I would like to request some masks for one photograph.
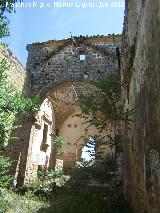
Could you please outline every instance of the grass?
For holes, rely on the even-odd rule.
[[[118,201],[117,205],[116,206],[115,197],[111,195],[113,194],[108,193],[105,188],[90,188],[87,187],[83,188],[62,188],[53,195],[53,198],[49,207],[45,208],[41,208],[38,212],[39,213],[123,213],[132,213],[132,211],[129,206],[127,202],[121,197],[123,199]]]
[[[72,177],[63,184],[56,185],[52,182],[55,178],[51,181],[49,181],[48,177],[44,176],[42,180],[37,181],[28,186],[25,186],[21,188],[15,188],[15,192],[6,189],[0,190],[1,194],[0,201],[0,213],[131,213],[133,212],[124,197],[122,185],[121,184],[111,185],[111,181],[106,185],[92,186],[88,184],[88,175],[86,175],[86,169],[82,168],[72,172]],[[94,171],[94,178],[98,178],[98,180],[101,176],[104,180],[104,174],[100,171],[98,174],[96,170],[96,175]],[[61,183],[61,178],[59,178],[59,182]]]
[[[27,193],[24,195],[20,195],[6,189],[2,191],[0,201],[0,213],[34,213],[36,212],[43,207],[47,207],[48,205],[48,203],[44,201],[39,199],[32,194],[31,192]]]
[[[2,195],[0,199],[0,213],[123,213],[132,213],[132,211],[127,203],[121,195],[115,197],[115,193],[107,191],[109,189],[94,187],[79,186],[77,187],[57,187],[51,194],[50,203],[35,196],[32,191],[28,191],[25,195],[20,195],[11,191],[6,189],[2,191]]]

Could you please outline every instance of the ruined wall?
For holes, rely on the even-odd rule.
[[[18,129],[16,133],[19,138],[19,140],[12,145],[8,147],[8,153],[16,162],[13,168],[15,174],[18,179],[17,184],[22,186],[24,179],[27,181],[33,179],[36,175],[38,166],[44,166],[48,168],[54,168],[54,160],[55,148],[51,145],[56,135],[57,130],[62,131],[61,127],[65,125],[65,121],[75,110],[77,106],[77,103],[72,103],[69,98],[69,94],[74,92],[72,99],[75,101],[75,91],[65,94],[66,98],[69,103],[63,102],[54,98],[51,90],[68,82],[72,84],[70,84],[69,90],[73,90],[72,85],[74,84],[76,92],[80,91],[78,85],[82,82],[93,82],[109,73],[116,73],[120,71],[119,56],[119,48],[121,45],[121,35],[111,35],[107,36],[101,36],[85,37],[81,36],[58,41],[51,41],[32,44],[27,46],[28,53],[27,68],[28,73],[25,72],[15,57],[8,49],[4,49],[3,55],[11,65],[10,68],[10,80],[19,90],[27,93],[30,92],[31,96],[40,95],[42,102],[47,97],[52,103],[55,114],[55,119],[46,119],[47,112],[44,108],[40,109],[39,123],[33,118],[22,116],[22,127]],[[45,150],[41,150],[41,145],[44,138],[44,130],[47,120],[49,121],[52,130],[47,132],[45,145],[49,146]],[[72,154],[71,159],[75,154],[75,150],[72,148],[72,153],[68,153],[67,160],[70,154]],[[71,142],[75,143],[78,138],[71,138]],[[81,91],[86,87],[82,85]],[[71,125],[75,125],[73,120]],[[65,131],[64,130],[63,132],[66,138]]]
[[[5,46],[1,44],[0,45],[0,59],[5,59],[8,65],[9,65],[8,78],[8,79],[11,83],[13,85],[17,88],[17,90],[24,93],[24,94],[28,94],[29,92],[29,75],[27,71],[25,69],[20,63],[14,54]]]
[[[55,113],[55,129],[53,130],[54,134],[64,137],[65,144],[64,145],[64,150],[66,153],[63,158],[64,162],[64,168],[70,168],[75,164],[76,158],[76,149],[77,143],[83,141],[77,141],[80,137],[84,135],[84,128],[82,128],[82,122],[77,121],[77,130],[74,126],[74,120],[71,116],[76,110],[77,106],[75,93],[79,94],[79,90],[85,90],[85,84],[80,89],[78,86],[81,82],[85,83],[94,82],[98,79],[103,77],[109,73],[116,73],[120,71],[119,62],[119,49],[121,45],[121,35],[112,35],[108,36],[100,36],[86,37],[82,36],[56,41],[51,41],[27,45],[28,55],[27,66],[27,70],[30,74],[31,78],[31,95],[38,95],[42,98],[49,98],[52,102]],[[27,165],[27,176],[35,176],[38,166],[33,163]],[[34,136],[35,128],[34,124],[31,129],[34,130],[31,134],[30,147],[37,141]],[[57,87],[57,91],[61,94],[55,96],[53,91]],[[70,84],[62,89],[58,90],[58,86]],[[65,122],[70,122],[73,128],[67,127],[68,123]],[[30,152],[28,163],[32,158],[32,154]],[[43,130],[43,125],[40,125],[40,130],[37,131],[39,132]],[[93,129],[92,134],[96,133]],[[36,164],[40,163],[40,159]],[[55,149],[51,151],[54,153]],[[75,88],[73,90],[73,84]],[[37,144],[37,150],[38,146],[38,141]],[[41,137],[39,141],[41,141]]]
[[[131,200],[133,207],[134,205],[135,212],[141,212],[158,213],[160,209],[160,92],[160,36],[160,1],[158,0],[153,1],[149,0],[128,0],[126,3],[126,13],[123,38],[122,59],[121,63],[122,81],[124,86],[123,97],[123,101],[126,109],[135,109],[134,121],[132,122],[130,127],[125,126],[125,140],[123,145],[124,153],[124,185],[127,198]]]
[[[71,168],[75,166],[76,161],[80,159],[81,157],[82,152],[82,148],[85,142],[84,140],[84,136],[89,137],[89,136],[93,136],[96,134],[98,134],[98,130],[95,127],[91,126],[87,129],[88,125],[89,124],[84,124],[85,122],[86,121],[76,116],[78,114],[80,114],[80,110],[76,112],[71,114],[64,122],[60,129],[59,133],[64,139],[63,149],[65,153],[62,159],[63,159],[64,169],[66,170]]]
[[[111,72],[117,72],[119,68],[119,61],[118,57],[119,52],[117,47],[120,47],[121,36],[119,35],[116,36],[112,35],[111,36],[83,37],[83,36],[57,41],[50,41],[41,43],[37,43],[33,44],[27,46],[28,53],[27,68],[32,77],[32,94],[37,94],[43,95],[50,89],[58,85],[66,82],[77,81],[94,81],[99,78]],[[85,55],[85,60],[81,60],[80,55]]]
[[[29,181],[34,179],[37,177],[37,173],[38,169],[48,169],[50,166],[50,160],[54,161],[55,160],[50,158],[52,158],[52,151],[54,147],[53,139],[55,126],[55,117],[53,108],[51,102],[47,99],[45,99],[42,104],[36,117],[35,121],[32,126],[29,143],[27,159],[26,163],[25,180],[25,181]]]
[[[69,116],[68,117],[64,122],[60,129],[59,134],[61,136],[64,138],[63,151],[64,149],[64,156],[62,157],[63,161],[64,169],[66,171],[74,167],[77,160],[78,162],[82,156],[82,149],[85,143],[85,141],[84,137],[88,139],[92,138],[96,135],[100,135],[99,134],[98,128],[97,130],[95,126],[88,126],[88,123],[85,123],[85,119],[80,118],[75,115],[80,114],[81,114],[80,108],[79,111],[77,111]],[[101,158],[105,158],[107,154],[111,154],[115,150],[111,150],[110,147],[105,145],[101,145],[97,151],[101,152]]]
[[[15,176],[15,185],[17,182],[16,178],[18,178],[18,182],[20,180],[21,184],[23,183],[23,179],[25,174],[25,168],[28,151],[28,144],[30,131],[32,124],[32,118],[30,118],[22,114],[19,118],[21,125],[21,127],[17,129],[14,133],[14,136],[19,138],[11,142],[6,149],[5,152],[0,153],[8,156],[13,160],[12,163],[11,173]],[[1,44],[0,45],[0,60],[4,59],[9,66],[8,75],[8,80],[17,90],[18,91],[23,92],[26,96],[29,95],[29,74],[10,50],[5,46]]]

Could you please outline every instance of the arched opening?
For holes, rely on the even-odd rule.
[[[87,161],[95,160],[95,145],[94,136],[99,134],[99,133],[95,126],[91,126],[87,123],[85,123],[85,119],[81,118],[76,115],[81,113],[79,102],[79,98],[82,94],[87,95],[92,89],[93,91],[94,86],[88,83],[80,82],[71,82],[64,84],[60,85],[48,91],[45,97],[38,113],[36,117],[36,121],[33,125],[31,134],[30,151],[30,158],[28,168],[28,175],[36,176],[37,170],[40,169],[44,169],[48,170],[63,167],[64,173],[68,173],[71,169],[75,167],[77,161],[78,161],[82,158]],[[63,154],[62,157],[56,153],[56,146],[55,142],[58,137],[62,137],[64,142],[62,146]],[[59,167],[60,163],[62,165]]]
[[[83,124],[86,122],[77,116],[76,115],[81,113],[79,105],[79,96],[83,94],[88,94],[94,87],[94,85],[84,82],[71,82],[62,84],[50,90],[47,94],[47,96],[52,103],[54,108],[55,116],[55,131],[59,130],[58,131],[58,135],[54,134],[63,138],[64,142],[63,147],[64,155],[56,157],[57,164],[56,169],[59,162],[63,161],[63,167],[64,173],[71,169],[75,166],[77,161],[81,158],[82,153],[82,149],[84,145],[85,141],[84,137],[93,136],[98,133],[96,128],[92,126],[88,128],[88,124]]]
[[[63,123],[60,129],[60,137],[61,135],[64,139],[63,149],[64,151],[64,155],[62,159],[63,159],[64,171],[70,170],[72,168],[76,165],[76,161],[78,161],[80,160],[82,156],[82,152],[83,148],[86,143],[86,138],[90,139],[92,138],[91,135],[94,136],[94,134],[98,134],[98,133],[97,129],[93,126],[88,127],[88,124],[85,124],[85,120],[76,116],[76,115],[80,113],[80,111],[76,111],[76,112],[70,115]],[[87,133],[86,131],[87,128]]]
[[[96,149],[95,145],[96,141],[92,138],[94,137],[89,136],[86,140],[86,144],[83,146],[82,151],[81,157],[83,161],[89,161],[87,162],[91,161],[94,161],[95,159],[96,150],[94,149]]]

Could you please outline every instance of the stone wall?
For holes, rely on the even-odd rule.
[[[149,0],[128,0],[126,3],[126,12],[123,38],[122,59],[121,63],[122,81],[124,86],[123,95],[123,101],[126,109],[135,109],[134,120],[129,127],[125,126],[125,140],[123,145],[124,153],[124,180],[125,190],[127,198],[131,200],[131,201],[136,213],[141,212],[158,213],[160,210],[160,92],[160,36],[160,1],[158,0],[153,1]]]
[[[87,91],[87,85],[92,88],[92,83],[110,73],[116,73],[120,71],[120,66],[119,62],[120,58],[121,35],[111,35],[107,36],[100,36],[86,37],[82,36],[56,41],[51,41],[27,45],[28,55],[27,66],[27,70],[30,74],[31,78],[31,95],[39,95],[43,99],[48,98],[52,102],[55,115],[55,126],[53,130],[54,134],[61,136],[63,136],[65,142],[63,147],[65,154],[63,157],[63,166],[66,171],[75,165],[75,160],[80,158],[82,145],[78,147],[78,143],[85,143],[81,138],[85,133],[84,129],[86,128],[78,118],[72,118],[73,115],[77,110],[78,105],[77,100],[79,93]],[[34,167],[32,162],[30,167],[28,162],[28,169],[27,174],[32,180],[31,176],[35,176],[38,167]],[[33,136],[35,132],[31,133],[30,148],[35,143],[38,151],[38,140],[41,141],[41,139],[36,140]],[[96,130],[92,128],[90,136],[96,134]],[[37,132],[42,132],[43,128],[42,124]],[[32,161],[32,153],[28,161]],[[35,129],[35,125],[33,125],[31,129]],[[51,155],[56,151],[52,150]],[[51,158],[50,162],[53,161]]]
[[[52,154],[52,153],[54,146],[53,140],[54,136],[55,122],[55,117],[53,108],[51,102],[47,99],[45,99],[40,107],[38,114],[36,116],[35,122],[33,123],[30,136],[29,143],[27,159],[26,163],[25,180],[27,182],[34,180],[37,176],[38,167],[40,167],[40,169],[49,169],[50,167],[50,161],[54,161]],[[52,164],[55,162],[51,162]],[[52,169],[54,168],[53,166]]]
[[[13,160],[12,163],[11,174],[15,176],[15,180],[14,183],[23,184],[23,180],[25,175],[25,171],[26,161],[28,153],[28,147],[29,143],[28,143],[30,135],[30,131],[32,124],[32,118],[27,117],[24,115],[20,115],[19,118],[21,125],[22,126],[14,131],[14,136],[19,138],[13,140],[8,146],[3,154],[8,156]],[[29,74],[10,50],[5,46],[1,44],[0,47],[0,60],[4,59],[9,66],[8,73],[8,81],[18,90],[16,91],[23,92],[27,97],[29,94]]]
[[[5,59],[7,63],[9,66],[8,79],[11,83],[13,85],[17,88],[18,91],[22,92],[27,95],[29,92],[29,75],[27,71],[25,69],[20,63],[14,54],[5,46],[1,44],[0,45],[0,59]]]
[[[85,37],[81,36],[59,41],[51,41],[32,44],[27,46],[28,51],[27,72],[25,71],[16,58],[7,48],[3,47],[1,49],[1,53],[2,58],[6,58],[8,63],[10,64],[9,76],[9,80],[21,91],[32,96],[39,95],[42,97],[42,104],[39,111],[37,121],[33,118],[22,116],[22,127],[16,130],[16,134],[19,139],[10,145],[7,150],[8,154],[14,159],[15,164],[13,167],[13,171],[16,176],[18,185],[22,185],[24,180],[29,181],[36,177],[38,166],[46,167],[48,169],[53,169],[55,165],[55,148],[53,144],[54,138],[59,134],[63,136],[67,143],[71,143],[71,145],[65,143],[66,155],[64,158],[64,167],[69,167],[75,164],[76,157],[75,143],[81,142],[80,138],[84,132],[81,122],[77,120],[77,129],[74,134],[68,135],[69,131],[68,122],[71,122],[71,126],[75,129],[74,124],[74,120],[71,116],[76,110],[78,106],[77,99],[77,94],[87,91],[88,82],[92,89],[92,83],[110,73],[116,73],[120,71],[120,59],[121,35],[110,35],[108,36],[101,36]],[[47,97],[53,107],[52,111],[55,117],[51,119],[46,118],[48,111],[43,105]],[[42,150],[41,146],[44,139],[44,129],[47,124],[48,126],[48,132],[46,136],[45,150]],[[94,134],[96,130],[93,129],[90,135]],[[80,146],[78,155],[80,155],[81,148]],[[62,90],[58,87],[62,86]]]
[[[48,90],[58,85],[66,82],[77,81],[94,81],[99,78],[111,72],[117,72],[119,69],[119,51],[116,47],[120,47],[121,37],[120,35],[110,35],[112,36],[84,37],[83,36],[57,41],[50,41],[41,43],[37,43],[33,44],[27,46],[28,54],[27,69],[31,75],[32,85],[32,95],[39,94],[43,96]],[[85,60],[81,59],[85,54]]]

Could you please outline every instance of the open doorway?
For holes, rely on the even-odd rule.
[[[90,136],[90,138],[89,136],[86,140],[86,143],[82,149],[81,159],[84,161],[94,161],[95,159],[95,152],[96,154],[95,149],[95,143],[96,143],[94,139],[92,139],[94,138]]]

